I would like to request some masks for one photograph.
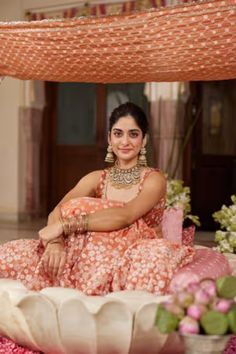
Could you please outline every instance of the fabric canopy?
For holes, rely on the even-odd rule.
[[[88,17],[65,20],[47,20],[41,21],[0,23],[0,76],[10,76],[26,80],[31,79],[53,81],[102,82],[100,83],[131,82],[213,80],[231,79],[236,78],[236,0],[215,0],[213,1],[203,1],[177,6],[138,12],[128,15],[118,15],[99,17]]]

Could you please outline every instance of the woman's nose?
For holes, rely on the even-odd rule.
[[[125,134],[122,136],[122,143],[124,144],[128,144],[129,142],[129,136]]]

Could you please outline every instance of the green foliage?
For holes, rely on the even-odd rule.
[[[236,195],[232,195],[231,198],[233,204],[227,207],[228,206],[223,205],[221,209],[217,211],[212,214],[213,218],[216,222],[220,224],[220,229],[222,230],[217,230],[215,234],[215,240],[218,244],[217,249],[218,251],[223,252],[236,253]]]
[[[236,334],[236,277],[231,275],[215,279],[204,279],[200,281],[194,281],[185,285],[180,284],[177,290],[164,302],[158,305],[154,325],[157,326],[161,333],[169,333],[177,331],[181,334],[190,334],[221,335],[228,333]]]

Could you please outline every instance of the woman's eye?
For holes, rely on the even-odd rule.
[[[131,132],[130,135],[130,137],[134,138],[138,137],[139,133],[138,135],[138,132]]]
[[[117,137],[121,137],[122,133],[117,131],[113,133],[115,134],[114,135]]]

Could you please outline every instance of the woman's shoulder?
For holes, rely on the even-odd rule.
[[[145,167],[143,173],[144,180],[147,179],[151,179],[161,181],[164,183],[166,183],[166,177],[165,175],[160,169],[152,167]]]
[[[104,172],[104,170],[97,170],[90,172],[82,178],[89,180],[93,180],[95,181],[97,180],[99,181],[101,177]]]
[[[155,190],[159,189],[163,191],[163,193],[166,193],[167,184],[166,182],[166,178],[163,172],[160,170],[156,168],[148,167],[146,167],[143,172],[143,175],[140,186],[140,190],[144,189]]]
[[[93,194],[97,196],[101,196],[104,185],[105,182],[107,169],[102,169],[104,170],[96,170],[91,172],[85,176],[86,179],[89,184],[93,186]]]
[[[93,190],[95,190],[97,186],[100,182],[102,178],[104,170],[97,170],[90,172],[80,179],[80,180],[77,185],[77,186],[82,188],[85,190],[87,190],[89,188]]]

